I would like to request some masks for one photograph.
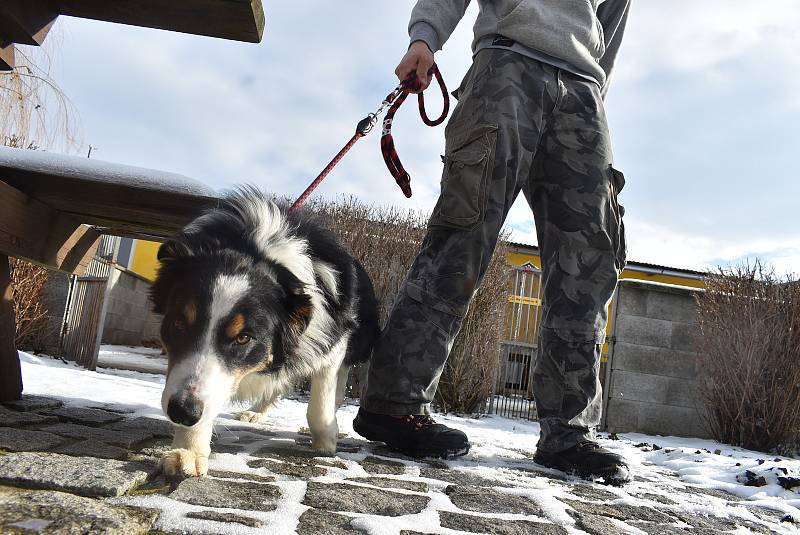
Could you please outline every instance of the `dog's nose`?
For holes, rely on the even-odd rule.
[[[169,402],[167,409],[167,414],[172,422],[189,427],[197,423],[201,418],[203,410],[203,402],[194,397],[187,397],[181,400],[177,398],[173,397]]]

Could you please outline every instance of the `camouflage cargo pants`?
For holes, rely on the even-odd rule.
[[[542,428],[538,448],[558,452],[593,436],[601,414],[601,396],[598,372],[609,302],[625,261],[624,229],[617,195],[624,183],[623,176],[611,167],[612,155],[605,114],[598,85],[567,72],[506,50],[487,49],[478,53],[459,90],[459,102],[446,128],[445,166],[440,197],[432,215],[425,240],[401,290],[373,356],[362,401],[365,410],[394,415],[427,413],[452,343],[489,262],[508,211],[522,190],[534,214],[542,262],[543,306],[541,336],[532,385]]]

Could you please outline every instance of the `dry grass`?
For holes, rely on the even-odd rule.
[[[384,324],[407,273],[421,246],[428,218],[425,214],[391,208],[370,206],[350,197],[334,202],[316,200],[311,203],[312,209],[322,214],[326,223],[337,235],[349,250],[365,267],[372,279],[380,305],[381,322]],[[457,337],[441,379],[435,401],[443,410],[464,413],[475,413],[490,395],[498,364],[503,306],[509,269],[505,262],[505,245],[500,245],[495,253],[482,286],[473,302]],[[364,370],[357,370],[351,380],[351,393],[358,394]]]
[[[800,329],[800,282],[778,276],[757,262],[754,266],[740,266],[710,274],[706,282],[706,292],[698,297],[700,334],[698,341],[700,374],[703,378],[701,390],[708,413],[708,424],[715,438],[723,442],[755,450],[789,454],[800,449]]]

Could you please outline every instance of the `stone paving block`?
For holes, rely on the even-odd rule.
[[[561,502],[565,503],[578,513],[600,515],[624,521],[631,520],[642,520],[670,524],[675,522],[674,518],[664,513],[652,508],[643,506],[634,506],[623,504],[602,504],[559,498]]]
[[[7,427],[0,427],[0,449],[4,450],[20,452],[21,451],[47,451],[63,443],[67,440],[63,437],[50,433],[42,431],[37,431]]]
[[[76,443],[64,445],[54,450],[55,452],[73,456],[83,456],[100,458],[121,460],[126,458],[129,450],[94,440],[85,440]]]
[[[63,454],[22,452],[9,454],[0,456],[0,483],[27,488],[64,491],[90,497],[111,497],[121,495],[139,484],[144,483],[149,474],[142,464],[86,457],[74,457]]]
[[[688,535],[691,533],[699,533],[694,531],[687,531],[677,527],[674,525],[668,525],[650,522],[634,521],[627,524],[643,531],[649,535]],[[717,532],[713,530],[709,533],[701,534],[703,535],[710,535]]]
[[[521,520],[504,520],[479,516],[462,514],[445,511],[440,511],[439,514],[441,526],[450,529],[492,535],[566,535],[567,531],[562,527],[550,523]]]
[[[158,516],[158,512],[150,509],[116,506],[100,501],[61,492],[49,491],[30,491],[4,487],[0,487],[0,533],[90,534],[95,535],[144,533],[152,527]]]
[[[366,531],[361,530],[354,528],[351,524],[352,518],[322,510],[314,509],[309,509],[301,515],[297,529],[297,535],[359,535],[366,534]]]
[[[641,499],[648,500],[662,504],[667,505],[677,505],[677,502],[671,499],[666,496],[660,494],[648,493],[642,493],[640,494],[635,494],[636,497]]]
[[[316,457],[330,457],[330,455],[317,451],[305,446],[294,444],[281,440],[270,440],[269,443],[252,454],[255,457],[267,457],[282,460],[291,460],[295,462],[301,462],[296,459],[313,459]]]
[[[190,512],[185,515],[188,518],[238,524],[253,528],[261,528],[265,526],[264,522],[258,519],[244,516],[233,513],[210,511],[196,511],[194,512]]]
[[[420,477],[432,479],[453,484],[477,487],[513,487],[511,483],[493,480],[460,470],[425,467],[420,467]]]
[[[677,510],[671,511],[671,513],[674,517],[691,526],[697,531],[714,531],[721,532],[733,530],[742,527],[746,527],[757,533],[770,533],[770,530],[762,526],[746,520],[724,518],[707,515],[703,515],[685,511]]]
[[[250,482],[233,481],[221,479],[203,478],[189,478],[182,481],[169,497],[193,505],[208,507],[219,507],[259,511],[269,511],[274,510],[281,493],[279,488],[273,485]]]
[[[257,482],[264,483],[274,482],[276,477],[272,476],[260,475],[258,474],[244,473],[212,469],[208,471],[208,476],[224,479],[240,479]]]
[[[248,462],[247,465],[252,468],[265,468],[273,473],[298,478],[305,479],[322,476],[327,474],[327,470],[317,466],[311,462],[296,463],[263,458],[265,459],[256,459]]]
[[[717,489],[688,486],[680,489],[682,492],[702,496],[708,496],[728,501],[738,502],[743,500],[742,498],[734,494],[718,489]]]
[[[96,426],[113,423],[123,419],[123,415],[98,409],[71,407],[62,407],[50,411],[46,414],[55,416],[61,420],[85,425]]]
[[[359,482],[390,489],[395,488],[424,493],[428,492],[429,488],[428,484],[421,482],[389,478],[375,477],[358,477],[356,478],[348,478],[347,481]]]
[[[138,418],[126,419],[106,427],[109,429],[130,432],[135,432],[148,433],[150,436],[162,438],[172,438],[174,433],[174,425],[166,419],[161,419],[146,417],[136,417]]]
[[[23,395],[23,398],[20,400],[4,402],[0,403],[7,408],[18,411],[36,411],[57,408],[63,406],[63,402],[57,399],[41,396],[27,395]]]
[[[622,530],[608,518],[601,516],[590,514],[584,514],[578,513],[574,515],[576,522],[576,528],[586,532],[592,535],[622,535],[627,532]]]
[[[406,464],[396,461],[388,460],[373,456],[369,456],[360,462],[360,463],[364,470],[372,474],[380,474],[401,475],[405,473]]]
[[[135,412],[135,410],[128,407],[123,406],[111,403],[103,403],[97,404],[88,405],[87,408],[102,410],[109,412],[113,412],[124,415],[131,414]]]
[[[445,490],[452,503],[461,509],[468,511],[490,513],[504,513],[540,516],[544,514],[540,506],[531,499],[484,488],[450,485]]]
[[[99,428],[91,427],[70,423],[60,423],[45,427],[41,430],[72,438],[79,439],[96,440],[123,447],[130,448],[136,443],[153,438],[153,434],[149,431],[136,429],[117,430],[108,428]]]
[[[620,498],[620,496],[609,491],[595,486],[583,484],[577,484],[566,488],[570,493],[574,495],[585,499],[601,501],[612,501]]]
[[[332,511],[340,511],[388,516],[396,516],[419,513],[427,506],[431,498],[427,496],[402,494],[385,490],[338,483],[330,484],[315,482],[309,482],[303,504],[316,508]]]
[[[54,416],[43,415],[33,412],[25,412],[12,410],[0,405],[0,426],[7,427],[17,427],[38,425],[42,425],[56,422],[59,420]]]

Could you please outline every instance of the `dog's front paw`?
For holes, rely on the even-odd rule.
[[[335,454],[337,447],[337,435],[333,434],[332,436],[312,436],[312,448],[328,454]]]
[[[184,477],[205,476],[208,471],[208,456],[202,453],[180,448],[168,451],[161,460],[161,469],[164,475],[168,477]]]
[[[247,410],[239,413],[237,416],[240,421],[246,422],[257,423],[261,423],[265,421],[266,417],[263,413]]]

